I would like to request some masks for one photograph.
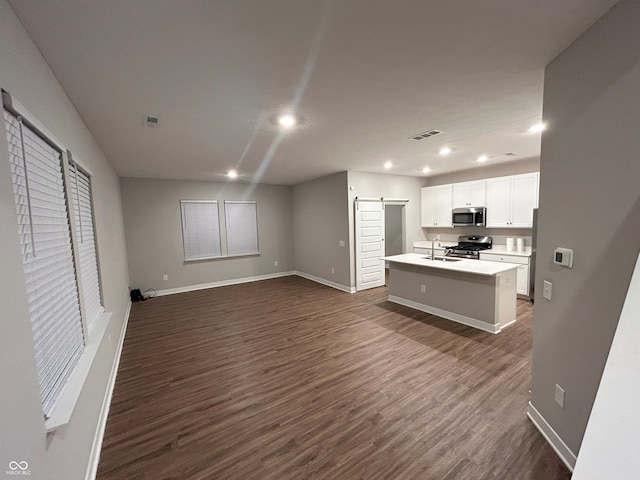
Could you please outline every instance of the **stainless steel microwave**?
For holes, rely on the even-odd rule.
[[[461,208],[454,208],[452,211],[452,222],[453,226],[486,226],[486,207],[463,207]]]

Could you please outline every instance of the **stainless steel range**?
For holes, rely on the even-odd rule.
[[[456,246],[446,248],[446,256],[470,259],[479,259],[479,255],[480,251],[492,248],[492,237],[486,236],[475,236],[458,236],[458,245]]]

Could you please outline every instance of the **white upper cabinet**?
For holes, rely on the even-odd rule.
[[[453,193],[453,197],[452,208],[467,207],[481,207],[485,206],[486,200],[486,180],[481,180],[479,181],[457,183],[452,185]]]
[[[486,185],[487,227],[509,227],[532,228],[532,210],[538,206],[538,184],[539,174],[535,172],[526,174],[488,179]]]
[[[452,185],[440,185],[442,186],[427,187],[421,188],[421,223],[422,227],[452,227]]]

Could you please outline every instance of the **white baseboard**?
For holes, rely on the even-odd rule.
[[[388,300],[394,303],[409,307],[447,319],[494,334],[498,333],[502,330],[500,325],[494,325],[469,317],[441,309],[392,295],[388,295]]]
[[[355,293],[356,291],[355,287],[350,287],[334,282],[327,280],[323,278],[308,274],[303,272],[298,271],[294,273],[300,277],[334,288],[343,291],[347,293]]]
[[[233,285],[283,277],[288,276],[295,275],[296,271],[289,271],[285,272],[281,272],[256,276],[232,279],[202,284],[193,285],[169,289],[159,290],[156,292],[156,296],[161,296],[194,291],[225,286]]]
[[[87,470],[85,480],[95,480],[97,473],[102,445],[107,421],[118,369],[132,304],[129,300],[125,314],[123,326],[119,338],[114,360],[102,404],[98,423],[98,427],[95,434],[92,446]]]
[[[529,402],[527,410],[527,415],[530,420],[548,442],[559,457],[571,472],[573,472],[576,462],[576,456],[563,441],[534,406]]]

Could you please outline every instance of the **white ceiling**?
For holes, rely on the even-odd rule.
[[[389,173],[418,176],[426,165],[436,174],[479,166],[474,160],[482,153],[489,155],[487,165],[539,155],[540,135],[527,133],[528,126],[541,120],[544,67],[614,4],[616,0],[334,0],[110,0],[11,0],[12,6],[120,176],[221,180],[228,169],[237,167],[244,180],[276,184],[293,184],[337,171],[387,172],[381,165],[389,159],[395,164]],[[301,126],[283,134],[273,122],[274,115],[291,108],[302,118]],[[432,129],[442,130],[443,134],[419,142],[408,137]],[[157,129],[143,125],[147,114],[161,119]],[[442,145],[450,145],[455,151],[444,159],[436,154]]]

